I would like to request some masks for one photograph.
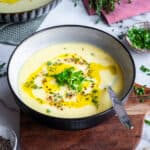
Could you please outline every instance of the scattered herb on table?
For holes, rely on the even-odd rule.
[[[4,138],[0,136],[0,150],[12,150],[12,149],[11,145],[10,140]]]
[[[143,64],[140,68],[141,71],[145,73],[146,73],[146,75],[150,76],[150,69],[146,67],[145,67]]]
[[[146,86],[145,85],[140,87],[134,86],[134,92],[137,96],[141,96],[145,94],[145,88]]]
[[[142,103],[144,102],[146,97],[142,98],[144,97],[140,97],[140,96],[144,96],[145,92],[145,88],[146,86],[145,85],[141,87],[134,86],[134,92],[136,96],[137,94],[139,102]]]
[[[145,92],[146,85],[140,87],[138,86],[134,86],[134,92],[138,99],[140,103],[143,103],[146,99],[150,99],[150,96],[145,95],[147,96],[143,95],[147,92]]]
[[[0,77],[2,77],[6,75],[6,71],[4,71],[4,66],[5,68],[6,63],[0,63]]]
[[[150,126],[150,120],[145,119],[144,122],[148,125]]]
[[[74,90],[81,91],[82,85],[83,80],[84,82],[85,77],[83,76],[83,72],[81,71],[75,71],[75,68],[71,67],[71,68],[66,69],[62,72],[58,74],[52,76],[56,79],[56,82],[61,86],[67,85],[68,87]]]
[[[140,98],[139,101],[141,103],[145,102],[145,99],[144,98]]]
[[[121,32],[118,36],[119,39],[122,40],[123,40],[124,36],[125,38],[125,33]]]
[[[146,67],[143,65],[140,67],[140,70],[143,72],[150,72],[150,69]]]
[[[150,50],[150,29],[138,28],[134,27],[128,30],[130,31],[127,32],[127,36],[131,42],[133,47],[142,49],[146,49]]]

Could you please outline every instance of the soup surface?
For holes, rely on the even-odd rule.
[[[53,0],[0,0],[0,13],[8,13],[21,12],[31,10],[37,8],[46,4],[51,1]]]
[[[35,110],[48,115],[63,118],[73,118],[89,116],[102,112],[112,107],[112,104],[107,91],[107,86],[111,85],[114,91],[118,94],[120,94],[123,88],[123,75],[121,69],[117,63],[113,59],[110,55],[95,46],[83,43],[65,43],[67,44],[62,44],[51,46],[45,49],[39,51],[34,54],[26,61],[21,70],[19,76],[19,93],[22,98],[23,102],[30,107]]]

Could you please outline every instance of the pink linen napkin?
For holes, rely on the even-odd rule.
[[[138,15],[146,12],[150,12],[150,0],[132,0],[132,3],[128,3],[128,0],[121,0],[121,1],[120,5],[116,4],[116,7],[115,11],[111,12],[108,14],[104,11],[102,11],[102,14],[106,20],[107,23],[110,24],[120,21],[124,19],[126,19],[130,17]],[[83,0],[83,2],[90,16],[91,15],[95,15],[96,13],[94,9],[89,8],[88,4],[88,0]]]

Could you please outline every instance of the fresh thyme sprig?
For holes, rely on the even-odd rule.
[[[91,7],[95,9],[97,14],[100,15],[101,10],[103,10],[108,13],[115,10],[115,5],[116,3],[120,3],[120,0],[89,0],[89,4]]]
[[[96,11],[97,15],[101,16],[100,15],[102,9],[103,10],[108,13],[115,10],[115,6],[117,2],[119,5],[121,0],[88,0],[89,4],[89,5],[90,8],[94,8]],[[77,4],[77,3],[81,0],[74,0],[75,7]],[[132,1],[133,0],[128,0],[128,3],[131,3]]]

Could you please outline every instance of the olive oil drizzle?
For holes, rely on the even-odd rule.
[[[28,77],[26,81],[22,86],[23,91],[33,99],[37,100],[39,103],[44,104],[48,104],[52,106],[56,107],[62,110],[64,106],[69,108],[73,107],[74,108],[79,108],[83,107],[87,105],[95,105],[98,109],[100,97],[106,92],[105,89],[100,89],[99,87],[102,81],[101,80],[100,72],[105,70],[109,70],[111,74],[115,75],[117,72],[117,68],[113,65],[105,66],[93,62],[89,63],[81,57],[76,54],[63,54],[51,60],[46,62]],[[35,91],[39,91],[37,90],[45,92],[45,98],[38,97],[35,93]],[[77,66],[79,65],[85,68],[86,68],[85,71],[80,70]],[[40,79],[40,83],[39,81],[37,85],[36,83],[36,79],[37,80]]]

